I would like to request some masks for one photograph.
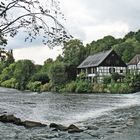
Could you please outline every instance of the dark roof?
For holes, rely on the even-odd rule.
[[[107,51],[102,52],[92,55],[88,56],[77,68],[93,67],[100,65],[103,61],[113,50],[112,49]]]
[[[140,54],[135,55],[133,58],[132,58],[128,64],[129,65],[137,65],[139,63],[140,59]]]

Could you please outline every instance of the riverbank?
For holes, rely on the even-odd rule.
[[[80,82],[82,81],[75,82],[77,81],[73,81],[70,83],[68,83],[64,85],[60,85],[52,87],[49,83],[47,83],[43,85],[39,82],[30,83],[24,90],[20,90],[23,91],[36,92],[40,93],[45,92],[50,92],[67,93],[97,93],[101,93],[120,94],[127,94],[132,93],[139,92],[139,89],[138,89],[134,87],[130,84],[126,83],[113,83],[113,82],[108,84],[100,83],[92,83],[85,81]],[[8,86],[6,86],[2,85],[3,88],[10,88],[14,89],[14,87]],[[17,90],[19,90],[18,88]]]

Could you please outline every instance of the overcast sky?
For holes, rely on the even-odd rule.
[[[90,43],[91,41],[96,40],[102,38],[107,35],[111,35],[117,38],[122,37],[130,31],[137,31],[140,27],[139,28],[140,22],[140,1],[138,0],[59,0],[61,5],[62,12],[65,14],[65,18],[67,19],[65,23],[65,26],[70,33],[70,34],[86,43]],[[32,43],[24,43],[24,39],[22,34],[19,34],[16,38],[12,39],[9,40],[7,48],[13,48],[14,50],[14,56],[16,60],[21,59],[29,59],[33,60],[37,64],[43,64],[43,63],[48,57],[54,58],[59,54],[62,52],[61,47],[57,47],[52,50],[38,42],[39,41]]]

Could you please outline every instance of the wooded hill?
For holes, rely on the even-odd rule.
[[[140,54],[140,30],[136,32],[129,32],[128,34],[124,36],[124,38],[115,39],[115,38],[111,36],[107,36],[102,39],[96,40],[98,41],[93,41],[89,44],[86,45],[86,50],[88,53],[89,54],[93,54],[98,52],[107,50],[112,48],[113,49],[119,54],[126,63],[130,61],[130,59],[136,55],[136,54]]]

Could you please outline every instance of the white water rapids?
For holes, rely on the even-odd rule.
[[[118,109],[127,108],[133,106],[140,106],[140,93],[130,94],[69,94],[47,93],[41,93],[41,94],[30,92],[22,92],[12,89],[0,88],[0,113],[6,112],[9,114],[13,114],[22,119],[23,120],[30,120],[42,122],[48,124],[52,122],[59,123],[67,125],[73,123],[75,123],[85,121],[91,118],[91,119],[96,118],[102,115],[107,114],[111,111]]]

